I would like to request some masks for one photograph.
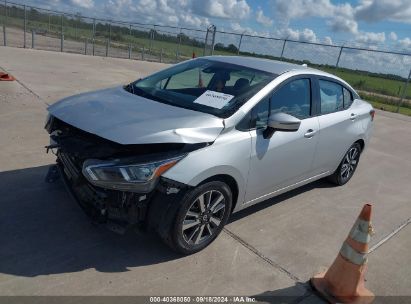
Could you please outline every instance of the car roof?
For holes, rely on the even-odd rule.
[[[280,61],[268,59],[252,57],[238,56],[224,56],[217,55],[213,56],[200,57],[202,58],[206,58],[210,60],[229,63],[243,66],[279,75],[280,75],[286,72],[292,71],[297,73],[324,76],[335,79],[344,84],[351,89],[352,92],[358,95],[354,89],[347,82],[340,78],[335,75],[316,69],[308,67],[305,65],[301,65]]]
[[[215,56],[210,56],[202,57],[210,60],[229,63],[243,66],[267,72],[273,73],[279,75],[292,70],[295,71],[310,72],[308,73],[327,75],[333,76],[333,75],[314,69],[301,65],[285,62],[267,59],[262,58],[239,56],[223,56],[217,55]]]

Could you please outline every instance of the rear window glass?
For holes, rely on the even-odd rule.
[[[342,86],[334,82],[327,81],[323,80],[319,80],[320,91],[321,103],[321,114],[325,114],[334,112],[342,110],[344,105],[343,88]]]
[[[344,109],[348,109],[351,105],[353,101],[353,99],[352,95],[350,91],[343,87],[343,93],[344,97],[343,95],[344,103]]]

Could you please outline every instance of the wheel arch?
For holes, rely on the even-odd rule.
[[[353,143],[359,143],[361,147],[361,153],[364,149],[365,145],[365,141],[362,139],[359,139]]]
[[[234,177],[230,175],[226,174],[218,174],[210,177],[200,182],[197,186],[204,184],[211,181],[220,181],[226,183],[229,187],[232,193],[233,202],[232,204],[232,208],[231,212],[233,211],[236,206],[238,202],[239,193],[239,189],[238,184]]]

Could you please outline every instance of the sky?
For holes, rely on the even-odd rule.
[[[353,44],[400,50],[411,50],[411,0],[268,0],[264,1],[252,0],[33,0],[24,2],[24,4],[78,13],[84,16],[105,17],[110,19],[198,28],[204,28],[210,24],[214,24],[220,30],[257,35],[315,42],[323,42],[329,44]],[[21,0],[15,1],[23,4]]]

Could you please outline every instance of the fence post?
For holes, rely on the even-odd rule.
[[[62,13],[61,18],[61,30],[60,28],[61,34],[61,40],[60,51],[63,52],[64,45],[63,44],[64,39],[63,24],[63,19],[64,15]]]
[[[141,55],[141,60],[144,60],[145,47],[143,45]]]
[[[84,55],[87,55],[88,41],[87,37],[86,39],[85,37],[85,48]]]
[[[96,20],[97,19],[93,18],[93,26],[92,41],[92,54],[94,57],[95,53],[95,36],[96,24]]]
[[[216,26],[213,25],[213,29],[212,42],[211,51],[211,55],[215,54],[214,53],[215,40],[216,30]]]
[[[109,52],[110,45],[111,41],[111,20],[109,23],[109,35],[107,44],[106,53],[106,57],[108,56]]]
[[[107,39],[106,42],[106,48],[105,57],[108,57],[108,53],[109,43],[109,39]]]
[[[149,47],[148,53],[151,54],[152,54],[152,43],[154,39],[154,37],[155,25],[154,25],[152,30],[150,30],[150,34]]]
[[[206,56],[207,46],[208,38],[209,34],[209,30],[207,27],[207,30],[205,38],[204,45],[203,56]]]
[[[407,79],[406,84],[404,88],[400,99],[397,105],[397,107],[396,112],[399,113],[400,108],[403,102],[403,100],[405,97],[407,91],[411,76],[411,68]]]
[[[26,39],[27,23],[27,14],[26,5],[24,5],[24,35],[23,39],[24,39],[23,47],[26,48]]]
[[[161,48],[160,57],[160,63],[162,63],[163,59],[163,48]]]
[[[241,34],[238,47],[237,54],[238,55],[239,55],[242,41],[243,35],[245,33]]]
[[[336,64],[337,69],[339,66],[339,64],[342,52],[344,47],[342,45],[340,49],[340,50]]]
[[[180,33],[178,34],[179,42],[177,46],[176,55],[176,64],[178,61],[179,55],[179,51],[181,44],[182,30],[180,27]]]
[[[3,42],[4,46],[7,46],[6,28],[7,18],[7,1],[5,0],[4,3],[4,7],[5,13],[4,17],[3,30]]]
[[[36,48],[35,47],[35,31],[36,30],[32,29],[32,49]]]
[[[130,38],[128,39],[130,39],[128,51],[128,59],[131,59],[132,46],[131,42],[132,36],[132,27],[130,23],[129,28],[129,34]]]
[[[287,40],[288,39],[284,39],[284,41],[282,49],[280,58],[283,58],[285,48]]]

